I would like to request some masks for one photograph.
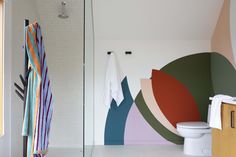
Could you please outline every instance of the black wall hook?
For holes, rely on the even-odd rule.
[[[131,55],[132,53],[132,51],[125,51],[126,56],[127,55]]]
[[[24,89],[23,89],[16,83],[14,83],[15,87],[23,94],[24,94]]]
[[[107,54],[109,55],[114,52],[111,51],[108,51]]]
[[[22,101],[24,101],[24,96],[23,96],[18,92],[20,91],[15,90],[15,92]]]
[[[21,74],[19,76],[21,81],[25,88],[27,86],[27,82],[26,81]]]

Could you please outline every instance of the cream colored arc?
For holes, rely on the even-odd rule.
[[[232,47],[234,58],[235,63],[236,61],[236,0],[231,0],[230,3],[230,24],[231,40]]]
[[[173,133],[177,135],[179,135],[179,134],[174,126],[170,123],[166,117],[162,112],[159,106],[156,101],[154,96],[152,87],[152,83],[150,79],[141,79],[141,88],[144,99],[149,109],[155,118],[165,127]]]

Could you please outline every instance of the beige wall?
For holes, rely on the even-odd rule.
[[[212,51],[214,52],[218,52],[225,56],[231,63],[232,64],[236,67],[236,65],[234,61],[232,46],[231,40],[230,27],[230,0],[224,0],[224,4],[223,4],[221,12],[219,16],[218,21],[213,34],[211,43]]]

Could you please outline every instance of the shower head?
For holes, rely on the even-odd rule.
[[[69,17],[68,15],[64,14],[59,14],[58,17],[62,19],[65,19]]]
[[[66,3],[67,2],[63,1],[61,3],[61,13],[57,16],[60,17],[58,18],[65,19],[69,17],[66,12]]]

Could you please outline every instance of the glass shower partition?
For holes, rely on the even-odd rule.
[[[85,10],[84,15],[85,13],[84,26],[84,104],[83,108],[84,112],[84,120],[83,125],[84,123],[83,129],[84,127],[83,133],[84,131],[83,138],[83,153],[84,157],[90,157],[92,156],[94,141],[94,36],[92,6],[92,0],[85,0]]]

